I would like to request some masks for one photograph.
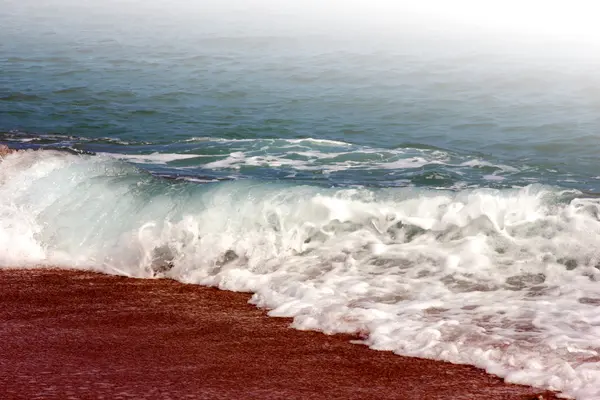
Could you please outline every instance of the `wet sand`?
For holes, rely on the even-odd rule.
[[[329,336],[314,332],[303,332],[288,328],[291,320],[267,317],[265,311],[246,303],[251,296],[165,280],[141,280],[82,272],[49,269],[21,270],[2,269],[0,274],[0,394],[1,399],[331,399],[487,399],[556,399],[553,394],[523,386],[506,384],[500,379],[473,367],[399,356],[350,343],[348,336]]]

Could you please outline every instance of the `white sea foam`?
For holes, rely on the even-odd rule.
[[[482,178],[489,181],[502,181],[506,179],[505,175],[520,172],[519,168],[477,159],[465,161],[461,158],[443,151],[411,148],[399,148],[389,149],[355,145],[338,141],[308,138],[302,139],[230,139],[202,137],[189,139],[188,141],[203,141],[222,146],[223,155],[221,159],[201,164],[204,169],[227,169],[238,170],[245,167],[287,168],[299,171],[319,171],[326,174],[347,170],[411,170],[433,165],[447,166],[460,175],[467,169],[494,169],[492,173],[487,174]]]
[[[346,169],[351,167],[351,163],[334,163],[322,165],[315,165],[311,160],[320,159],[330,159],[336,155],[321,153],[316,151],[296,153],[308,157],[308,160],[300,160],[289,158],[285,156],[270,155],[252,156],[248,156],[245,152],[237,151],[231,153],[223,159],[204,164],[203,167],[210,169],[238,169],[249,166],[270,167],[288,167],[300,170],[321,170],[325,172],[331,172],[337,170]]]
[[[419,168],[426,165],[445,164],[442,158],[433,157],[407,156],[403,151],[397,150],[392,151],[368,149],[359,149],[342,152],[324,152],[317,150],[310,150],[298,151],[294,149],[282,149],[279,154],[257,155],[252,151],[234,151],[219,160],[203,164],[203,168],[214,169],[238,169],[249,166],[276,167],[289,167],[297,170],[312,171],[320,171],[328,173],[350,169],[374,170],[379,169],[386,170]],[[345,159],[344,156],[356,156],[364,154],[364,159]],[[301,156],[306,159],[297,159],[292,156]]]
[[[149,164],[166,164],[170,162],[181,160],[203,157],[207,157],[202,155],[190,154],[162,153],[155,152],[151,154],[131,154],[109,153],[97,153],[100,155],[104,156],[128,161],[136,163]]]
[[[192,177],[181,177],[183,178],[178,178],[179,180],[183,180],[191,182],[202,183],[207,183],[218,182],[218,180],[214,179],[204,179]]]
[[[336,146],[352,146],[352,144],[346,142],[326,139],[309,138],[287,139],[283,139],[279,138],[275,139],[252,139],[248,138],[240,139],[231,139],[211,137],[194,137],[187,139],[183,140],[183,142],[215,142],[219,143],[254,142],[279,142],[293,144],[303,144],[307,143],[327,145]]]
[[[506,179],[502,176],[494,174],[490,174],[488,175],[484,175],[482,178],[489,181],[502,181]]]
[[[428,160],[422,157],[409,157],[411,158],[401,159],[377,165],[375,167],[386,169],[404,169],[419,168],[426,165],[439,164],[443,164],[443,162],[436,160]]]
[[[290,139],[286,140],[290,143],[296,143],[294,144],[304,143],[311,143],[322,144],[338,146],[351,146],[351,144],[346,142],[333,140],[324,139],[308,138],[303,138],[299,139]]]
[[[475,168],[479,168],[488,167],[498,169],[503,172],[517,172],[520,171],[516,168],[511,166],[500,164],[495,164],[485,161],[477,159],[473,159],[462,163],[459,165]]]
[[[332,332],[367,332],[366,345],[403,354],[475,365],[514,382],[558,390],[580,399],[600,398],[600,319],[598,285],[600,278],[600,199],[576,198],[576,192],[560,192],[553,188],[534,186],[510,190],[473,189],[457,192],[414,189],[326,189],[306,186],[272,185],[255,182],[226,182],[213,185],[170,185],[109,157],[77,156],[63,153],[29,151],[7,156],[0,164],[0,265],[9,266],[62,265],[141,277],[166,276],[186,282],[217,286],[223,289],[254,292],[253,303],[271,308],[270,315],[294,317],[294,327]]]

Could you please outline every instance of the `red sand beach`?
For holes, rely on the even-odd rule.
[[[5,399],[376,399],[556,399],[553,394],[522,386],[508,384],[473,367],[399,356],[350,343],[348,336],[333,336],[290,329],[288,319],[267,317],[265,312],[247,303],[249,295],[163,280],[142,280],[82,272],[44,269],[26,270],[2,269],[0,275],[0,398]]]

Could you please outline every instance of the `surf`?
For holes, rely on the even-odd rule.
[[[401,354],[475,365],[510,381],[558,390],[581,399],[598,397],[600,384],[597,341],[599,321],[597,283],[600,278],[600,256],[596,245],[600,237],[600,199],[552,186],[532,185],[509,189],[485,189],[439,190],[415,187],[394,188],[330,187],[255,180],[236,180],[201,184],[160,178],[139,167],[109,155],[80,155],[50,150],[27,150],[5,156],[0,164],[0,264],[5,267],[61,266],[143,278],[166,278],[228,290],[254,293],[251,301],[274,316],[294,317],[293,327],[331,333],[362,333],[364,345]]]

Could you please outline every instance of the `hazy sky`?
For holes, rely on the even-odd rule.
[[[228,20],[245,21],[248,25],[265,29],[287,27],[333,31],[339,28],[369,31],[373,33],[407,29],[442,30],[467,33],[474,36],[486,32],[524,37],[543,37],[550,40],[556,39],[600,44],[600,1],[584,0],[45,0],[0,0],[0,13],[9,13],[20,9],[21,18],[29,13],[42,13],[68,17],[108,18],[107,14],[150,16],[151,19],[200,25],[208,20],[220,25],[226,30]]]
[[[433,22],[522,34],[533,34],[576,37],[582,39],[600,39],[600,2],[592,0],[218,0],[150,0],[145,1],[127,0],[142,7],[168,7],[173,9],[220,12],[231,12],[235,10],[242,10],[258,17],[289,16],[311,20],[316,23],[320,21],[347,23],[367,23],[371,25],[379,24],[388,28],[400,24],[420,21]],[[92,0],[87,3],[93,3],[100,0]]]

